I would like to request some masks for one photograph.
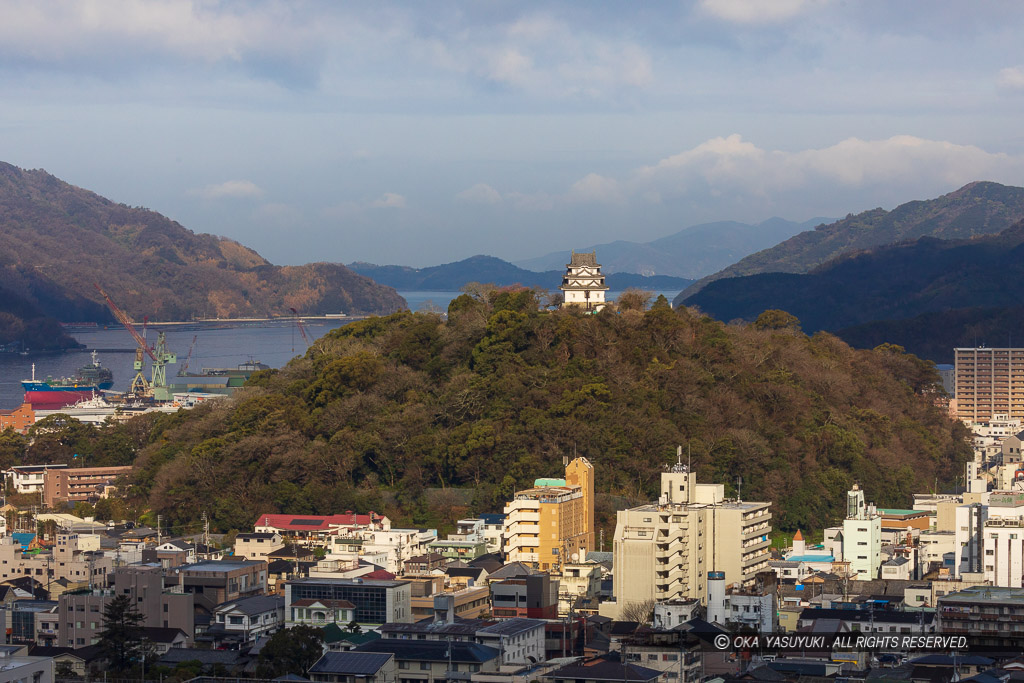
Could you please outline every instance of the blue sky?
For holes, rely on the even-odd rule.
[[[360,260],[425,266],[485,253],[512,260],[617,239],[648,241],[706,221],[834,216],[936,196],[979,178],[1024,186],[1024,48],[1020,39],[1024,3],[789,0],[699,0],[673,3],[565,2],[205,2],[201,0],[0,0],[0,159],[25,168],[40,168],[112,199],[157,210],[192,229],[236,238],[277,263]]]

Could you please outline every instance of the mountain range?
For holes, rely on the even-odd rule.
[[[999,326],[1013,317],[1011,310],[1021,309],[1020,291],[1024,285],[1024,219],[1000,233],[959,240],[942,240],[930,237],[848,254],[804,274],[768,273],[717,280],[685,299],[685,303],[723,320],[752,320],[768,309],[782,309],[797,317],[805,331],[833,330],[852,343],[896,343],[918,352],[926,338],[935,337],[928,347],[927,357],[943,359],[952,353],[937,354],[936,342],[948,349],[992,339],[1005,339],[1007,331]]]
[[[1024,218],[1024,188],[1007,186],[992,182],[973,182],[957,190],[934,199],[908,202],[888,211],[878,208],[848,216],[844,219],[797,234],[774,246],[752,254],[713,274],[702,278],[679,296],[675,302],[681,303],[715,280],[764,273],[804,273],[846,253],[930,236],[941,239],[961,239],[979,235],[997,233]]]
[[[402,291],[457,291],[470,282],[488,283],[503,286],[517,284],[554,290],[560,285],[565,273],[564,263],[561,269],[539,272],[527,270],[492,256],[478,255],[457,262],[419,269],[406,266],[390,265],[383,266],[361,262],[348,264],[348,268],[377,282]],[[662,275],[646,276],[629,273],[613,273],[606,278],[606,284],[610,289],[620,291],[630,287],[650,290],[681,290],[692,284],[693,280]],[[563,252],[560,257],[564,262],[568,256]]]
[[[754,225],[731,221],[722,221],[691,226],[673,234],[647,243],[619,241],[574,249],[583,252],[597,251],[604,272],[608,274],[622,272],[650,275],[667,275],[691,279],[699,278],[715,272],[760,249],[766,248],[830,219],[816,218],[799,223],[777,218],[772,218]],[[514,262],[519,267],[535,271],[564,270],[567,260],[565,250]]]
[[[404,308],[404,300],[393,290],[355,273],[341,264],[317,263],[299,266],[275,266],[251,249],[229,239],[191,231],[154,211],[115,203],[92,192],[71,185],[41,170],[25,170],[0,162],[0,291],[4,292],[0,306],[0,341],[24,330],[25,321],[52,318],[66,322],[85,321],[108,322],[112,319],[93,283],[99,283],[119,306],[135,319],[180,320],[195,317],[269,317],[289,314],[291,307],[304,314],[336,312],[357,313],[388,313]],[[30,347],[37,348],[46,340],[40,338]]]

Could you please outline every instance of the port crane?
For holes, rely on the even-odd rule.
[[[93,284],[115,317],[126,329],[136,342],[138,346],[133,367],[136,373],[130,387],[130,393],[137,395],[150,395],[154,387],[166,387],[166,365],[176,363],[177,359],[176,354],[168,351],[166,345],[165,333],[160,331],[155,348],[150,347],[143,336],[136,330],[127,314],[118,307],[97,282]],[[144,373],[144,354],[148,355],[152,361],[151,381],[147,383]]]
[[[189,350],[181,368],[179,369],[178,376],[186,376],[189,368],[191,356],[197,341],[198,337],[197,335],[194,335],[193,339],[190,345]]]
[[[296,324],[301,334],[303,340],[308,348],[310,344],[306,331],[298,312],[294,307],[289,308],[296,317]],[[294,348],[291,350],[294,351]]]

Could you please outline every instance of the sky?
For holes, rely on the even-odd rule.
[[[775,215],[799,222],[935,197],[978,179],[1024,186],[1024,3],[866,0],[694,0],[690,2],[372,2],[148,0],[0,0],[0,159],[23,168],[39,168],[116,201],[157,210],[194,231],[230,236],[279,264],[331,261],[429,266],[483,253],[513,260],[615,240],[651,241],[692,225],[719,220],[758,222]]]

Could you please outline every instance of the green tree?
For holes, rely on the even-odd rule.
[[[260,652],[257,662],[257,677],[270,679],[289,674],[304,676],[308,670],[323,654],[323,630],[305,625],[300,625],[290,629],[284,629],[271,636]]]
[[[103,628],[99,634],[98,646],[108,664],[109,670],[115,673],[126,673],[136,668],[141,668],[146,658],[151,655],[151,644],[145,639],[143,631],[144,616],[137,610],[128,595],[118,595],[108,602],[103,613]]]

